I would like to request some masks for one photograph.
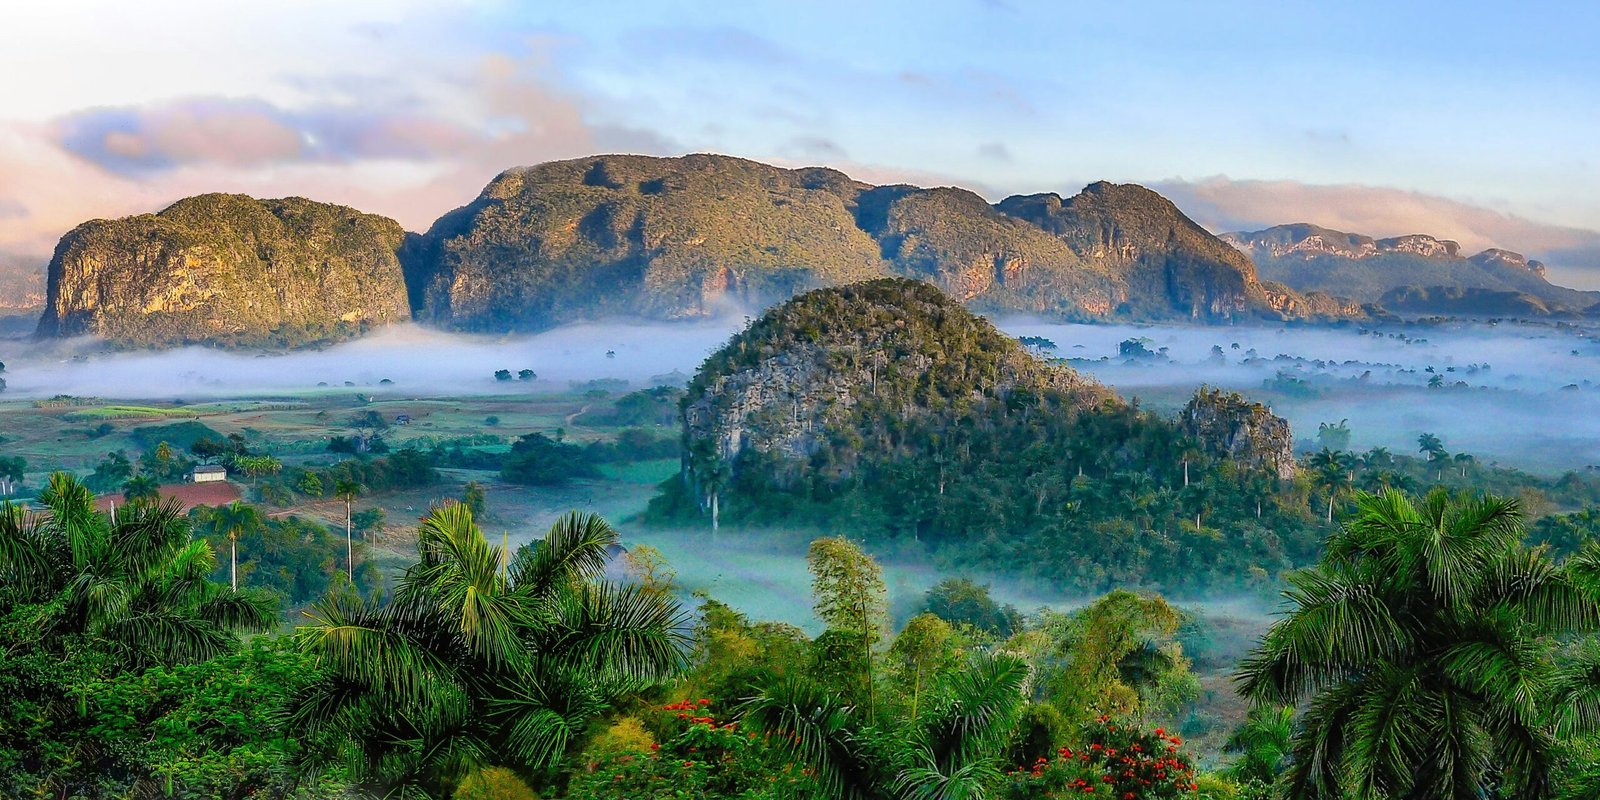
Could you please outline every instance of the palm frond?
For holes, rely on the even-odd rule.
[[[574,511],[562,516],[551,528],[544,539],[519,550],[508,571],[514,585],[520,590],[541,596],[564,584],[598,579],[603,572],[608,556],[608,549],[619,541],[616,531],[600,515]]]
[[[805,678],[788,676],[769,684],[740,706],[741,721],[748,727],[768,735],[774,745],[798,762],[812,769],[823,796],[845,800],[865,800],[873,795],[871,776],[873,771],[856,739],[860,722],[855,708],[847,704],[836,694]]]

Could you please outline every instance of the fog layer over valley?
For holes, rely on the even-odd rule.
[[[1514,323],[1415,325],[1360,328],[1069,325],[1014,318],[998,322],[1011,335],[1044,337],[1057,346],[1039,353],[1060,359],[1152,407],[1174,412],[1201,383],[1235,390],[1267,403],[1292,422],[1297,440],[1308,447],[1321,423],[1347,419],[1356,449],[1380,446],[1409,453],[1422,432],[1440,435],[1452,449],[1542,473],[1578,469],[1600,462],[1600,349],[1594,330],[1567,325]],[[88,340],[2,345],[7,399],[36,399],[60,394],[159,401],[270,395],[356,387],[365,393],[391,397],[463,396],[564,391],[590,380],[624,380],[633,388],[686,381],[708,354],[744,325],[744,317],[732,314],[706,322],[578,324],[531,336],[493,337],[443,333],[407,325],[392,327],[363,339],[317,351],[249,355],[199,348],[162,352],[106,352]],[[535,372],[531,382],[496,380],[496,370]]]

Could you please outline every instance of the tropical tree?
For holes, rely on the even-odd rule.
[[[1325,448],[1310,456],[1308,462],[1311,472],[1311,478],[1315,485],[1323,491],[1326,497],[1326,521],[1332,524],[1334,506],[1338,498],[1347,491],[1351,483],[1349,466],[1345,459],[1341,458],[1341,454]]]
[[[1540,552],[1523,547],[1521,517],[1516,501],[1490,497],[1453,497],[1439,489],[1419,501],[1393,490],[1356,497],[1357,513],[1332,535],[1319,565],[1289,576],[1289,614],[1273,626],[1238,674],[1243,694],[1260,703],[1292,705],[1309,700],[1282,789],[1294,798],[1538,798],[1551,796],[1556,747],[1550,692],[1554,638],[1600,628],[1600,609],[1577,566],[1557,567]]]
[[[234,458],[234,465],[252,479],[252,486],[255,486],[260,476],[277,474],[282,468],[282,462],[275,457],[262,455],[241,455]]]
[[[1424,433],[1418,436],[1418,452],[1424,455],[1430,464],[1441,465],[1450,457],[1439,436],[1429,433]],[[1442,465],[1439,472],[1439,478],[1442,479]]]
[[[381,604],[347,592],[329,594],[309,612],[313,622],[296,633],[300,648],[315,658],[325,674],[294,710],[294,718],[312,737],[324,733],[349,743],[344,753],[323,755],[322,761],[346,760],[356,780],[389,796],[437,796],[448,793],[466,776],[483,767],[504,766],[525,775],[558,763],[594,720],[607,713],[619,699],[659,683],[679,670],[687,641],[682,610],[674,599],[633,586],[601,582],[608,549],[617,543],[617,532],[596,515],[571,513],[561,518],[542,541],[524,546],[506,566],[504,550],[486,541],[465,505],[451,503],[431,511],[418,530],[418,561],[401,576],[391,602]]]
[[[825,797],[852,800],[887,797],[929,800],[940,798],[985,798],[1000,779],[1001,756],[1026,702],[1022,692],[1029,670],[1024,660],[1008,654],[974,654],[965,668],[945,673],[919,714],[875,724],[868,714],[814,680],[799,675],[773,679],[744,705],[742,723],[770,735],[770,741],[808,769]]]
[[[346,514],[347,563],[347,577],[353,582],[353,543],[352,504],[354,499],[361,494],[363,486],[351,479],[341,478],[334,483],[334,496],[344,503]]]
[[[307,470],[302,475],[297,483],[296,488],[302,493],[310,497],[318,498],[323,495],[325,488],[320,475],[316,471]]]
[[[148,501],[157,499],[160,495],[158,481],[148,474],[143,473],[130,476],[121,487],[124,498],[130,503],[138,501]]]
[[[0,496],[8,496],[15,493],[18,485],[23,479],[27,468],[27,461],[20,457],[8,457],[0,456]]]
[[[0,610],[16,606],[34,606],[30,624],[37,643],[76,633],[114,651],[126,666],[198,662],[229,651],[238,644],[235,632],[267,630],[277,619],[272,599],[224,588],[205,578],[215,568],[215,557],[204,540],[193,540],[177,500],[133,504],[113,518],[95,511],[93,493],[71,476],[57,472],[39,497],[42,512],[30,512],[10,503],[0,503]]]
[[[850,699],[865,701],[868,715],[875,714],[875,672],[876,650],[888,627],[887,594],[880,566],[854,543],[842,537],[823,537],[813,541],[808,549],[807,562],[811,574],[815,613],[828,627],[821,640],[824,647],[831,641],[849,651],[848,660],[832,662],[831,669],[837,672],[856,672],[847,665],[859,666],[859,674],[848,676],[853,685]]]
[[[1240,783],[1252,783],[1270,786],[1287,765],[1290,756],[1295,727],[1295,713],[1293,707],[1260,705],[1251,708],[1245,720],[1230,736],[1223,749],[1240,757],[1225,769],[1228,777]]]
[[[238,541],[241,536],[259,531],[262,525],[262,517],[255,507],[236,500],[228,505],[214,509],[212,520],[216,530],[224,533],[230,541],[230,584],[236,592],[238,587],[237,574],[237,549]]]

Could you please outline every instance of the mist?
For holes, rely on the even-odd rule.
[[[1397,452],[1415,452],[1417,435],[1427,432],[1441,436],[1449,450],[1472,453],[1485,461],[1547,473],[1600,465],[1600,347],[1595,330],[1562,324],[1520,323],[1317,328],[1269,326],[1227,327],[1119,325],[1068,325],[1012,318],[999,323],[1009,334],[1050,338],[1058,347],[1043,354],[1067,359],[1069,365],[1156,409],[1173,413],[1202,384],[1240,391],[1288,419],[1302,447],[1313,446],[1319,423],[1348,420],[1353,448],[1387,447]],[[1154,357],[1131,359],[1118,354],[1119,342],[1142,338]],[[1443,386],[1428,387],[1436,375]]]
[[[7,365],[5,398],[36,398],[64,394],[134,400],[160,400],[233,397],[347,388],[346,383],[376,396],[459,396],[562,391],[574,381],[617,378],[641,389],[655,380],[687,379],[707,356],[744,324],[742,317],[729,315],[706,321],[667,323],[593,323],[568,326],[533,335],[493,337],[442,332],[408,324],[388,327],[361,339],[323,349],[273,354],[235,353],[200,347],[163,351],[112,352],[85,338],[66,342],[17,344],[12,353],[0,352]],[[538,378],[531,382],[495,380],[494,371],[532,369]]]
[[[1452,451],[1473,453],[1486,461],[1548,473],[1600,465],[1600,343],[1593,329],[1549,323],[1311,327],[1063,324],[1026,318],[1004,318],[996,324],[1012,335],[1045,337],[1057,345],[1042,355],[1058,358],[1155,410],[1174,413],[1201,384],[1240,391],[1290,420],[1301,447],[1313,446],[1319,423],[1348,420],[1354,447],[1412,452],[1421,432],[1438,434]],[[615,322],[571,325],[538,334],[494,337],[443,332],[410,325],[393,326],[356,341],[318,350],[271,354],[234,353],[198,347],[166,351],[114,352],[89,339],[60,342],[0,342],[0,359],[6,362],[7,399],[30,399],[63,394],[131,400],[168,401],[356,390],[379,398],[557,393],[589,380],[623,380],[633,388],[687,380],[711,352],[744,326],[747,318],[735,311],[713,319],[690,322]],[[1154,356],[1130,359],[1118,353],[1118,344],[1138,338]],[[535,381],[497,381],[494,371],[533,369]]]

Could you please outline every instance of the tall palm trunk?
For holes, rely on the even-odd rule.
[[[712,536],[714,540],[719,528],[719,492],[713,492],[711,496],[711,524]]]
[[[230,541],[230,583],[233,591],[237,592],[237,532],[234,532],[229,535]]]
[[[353,548],[352,533],[351,510],[351,500],[345,499],[346,511],[347,553],[347,578],[353,585]]]

